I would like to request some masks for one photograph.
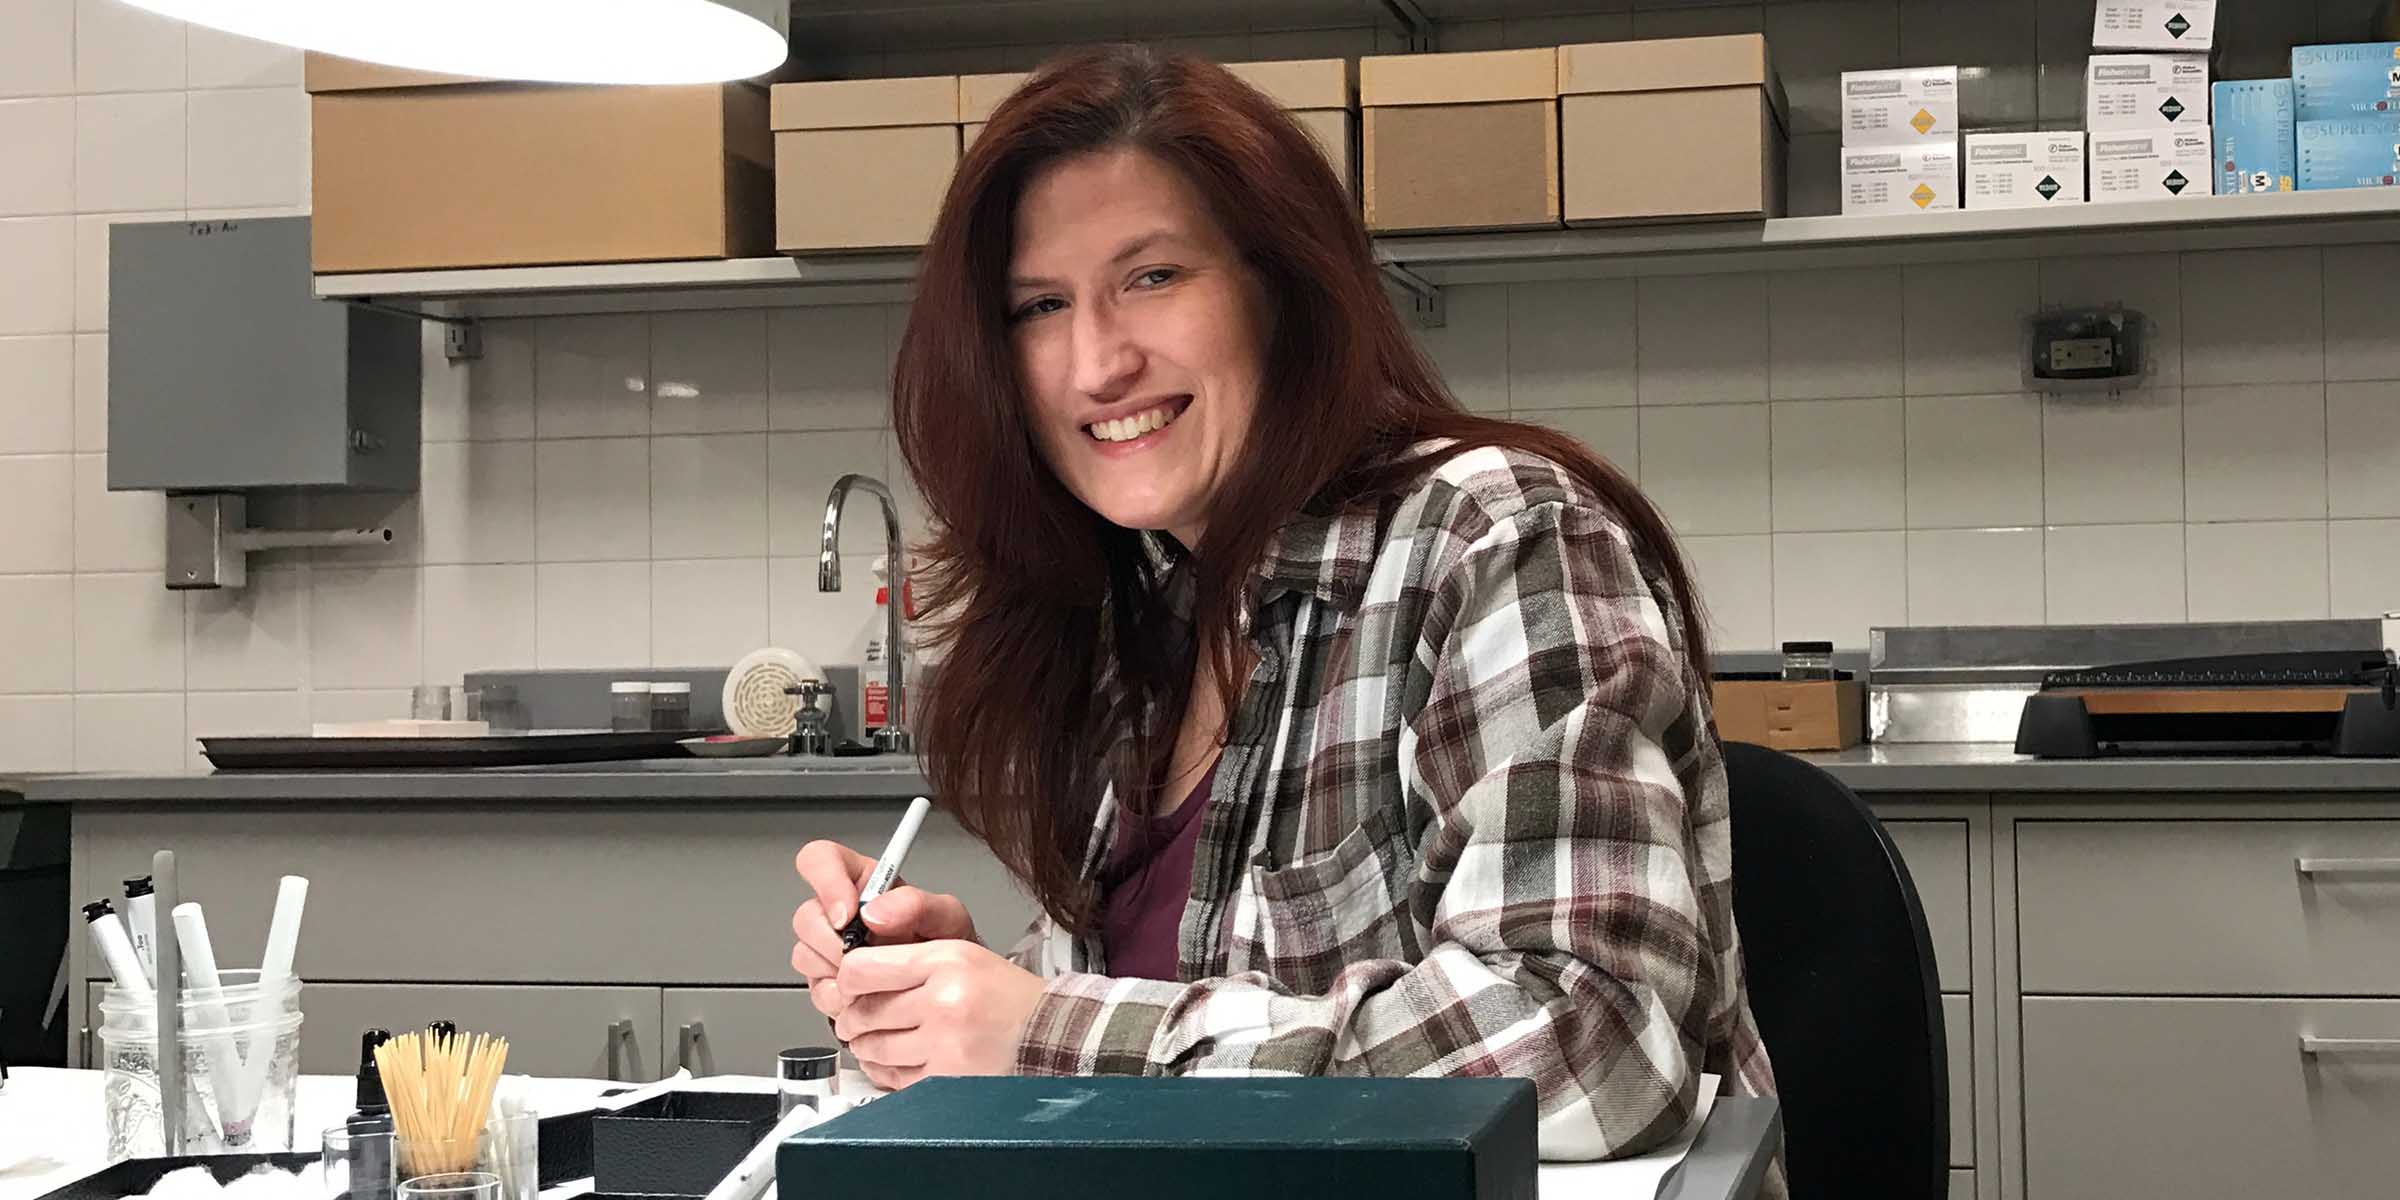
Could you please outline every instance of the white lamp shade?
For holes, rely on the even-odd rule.
[[[501,79],[598,83],[673,84],[749,78],[777,68],[788,54],[789,0],[126,0],[135,6],[238,35],[398,67]]]

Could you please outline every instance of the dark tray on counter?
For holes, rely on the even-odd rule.
[[[264,1166],[290,1174],[299,1173],[318,1160],[318,1153],[233,1154],[126,1159],[47,1193],[38,1200],[115,1200],[147,1194],[167,1174],[192,1166],[205,1166],[219,1184],[229,1184]]]
[[[218,770],[287,769],[399,769],[522,766],[609,762],[689,756],[679,740],[723,733],[722,729],[688,729],[635,732],[537,732],[461,737],[201,737],[204,754]]]

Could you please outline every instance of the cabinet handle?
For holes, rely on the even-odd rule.
[[[2300,1039],[2300,1052],[2305,1056],[2322,1056],[2352,1054],[2400,1054],[2400,1038],[2330,1038],[2302,1035]]]
[[[677,1064],[679,1068],[690,1070],[696,1075],[714,1075],[713,1054],[708,1045],[704,1022],[694,1021],[679,1027],[677,1055]],[[694,1061],[694,1050],[698,1050],[698,1062]]]
[[[87,1069],[95,1068],[100,1065],[94,1061],[92,1052],[93,1028],[86,1024],[79,1029],[80,1065]]]
[[[608,1025],[606,1049],[606,1077],[612,1081],[626,1082],[622,1054],[624,1046],[633,1038],[633,1026],[630,1019],[620,1019]]]
[[[2326,875],[2390,874],[2400,876],[2400,857],[2370,858],[2334,858],[2298,857],[2295,864],[2297,872],[2300,876]]]

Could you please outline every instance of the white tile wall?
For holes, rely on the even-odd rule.
[[[451,365],[427,329],[423,483],[417,496],[260,500],[268,520],[394,522],[393,547],[264,556],[246,592],[175,594],[159,586],[159,498],[105,492],[108,225],[221,211],[304,210],[309,142],[296,54],[156,18],[115,0],[12,0],[0,49],[0,270],[0,505],[59,518],[0,527],[0,770],[193,765],[193,735],[406,715],[408,686],[486,667],[723,663],[766,639],[838,662],[868,620],[879,521],[860,511],[842,545],[850,587],[832,596],[815,591],[816,515],[835,476],[861,469],[890,480],[917,521],[886,424],[890,364],[908,315],[896,306],[486,322],[481,361]],[[2400,250],[2385,246],[2125,256],[1451,288],[1447,324],[1420,339],[1465,404],[1567,430],[1636,478],[1683,534],[1722,647],[1760,649],[1789,636],[1856,644],[1877,623],[2152,620],[2382,612],[2400,596],[2400,317],[2382,297]],[[1999,59],[2023,58],[2023,20],[1894,0],[1602,8],[1556,21],[1503,16],[1447,29],[1446,48],[1767,29],[1791,87],[1798,131],[1796,202],[1824,202],[1835,72],[1991,43]],[[2017,322],[2031,306],[2117,303],[2146,317],[2152,361],[2143,389],[2121,397],[2029,398],[2019,391]],[[1362,53],[1390,40],[1358,29],[1263,35],[1148,14],[1126,16],[1254,58]],[[932,69],[1001,69],[1038,60],[1041,47],[944,45],[920,55]],[[2018,121],[2030,81],[1997,67],[1978,103]],[[2074,121],[2068,81],[2038,86],[2040,119]]]
[[[529,562],[467,565],[428,565],[423,572],[424,683],[458,684],[468,672],[489,669],[530,668],[537,665],[537,568]]]
[[[186,96],[179,91],[80,96],[76,104],[75,207],[83,212],[179,209],[185,206]]]
[[[8,147],[12,168],[0,176],[0,217],[62,213],[74,211],[75,131],[75,102],[69,97],[0,100],[0,146]]]
[[[10,9],[10,37],[0,41],[0,96],[38,96],[70,94],[75,91],[75,0],[15,0]]]
[[[2232,621],[2252,619],[2319,619],[2329,615],[2328,530],[2324,521],[2193,523],[2186,528],[2188,619],[2196,621]]]
[[[307,94],[289,86],[191,92],[188,111],[188,202],[192,208],[268,208],[305,205],[309,198],[310,124]]]
[[[2329,524],[2330,594],[2333,617],[2373,617],[2385,612],[2400,611],[2400,520],[2339,520]]]
[[[53,454],[74,449],[74,348],[72,339],[63,335],[0,337],[0,412],[9,416],[0,422],[0,454]]]
[[[1773,524],[1778,532],[1896,529],[1905,526],[1904,402],[1896,398],[1773,403],[1770,442]]]

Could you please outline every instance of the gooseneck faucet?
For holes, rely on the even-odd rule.
[[[913,753],[913,739],[905,726],[904,687],[902,675],[904,554],[898,511],[891,491],[881,482],[865,474],[851,473],[841,476],[831,488],[823,517],[819,566],[819,592],[837,592],[841,589],[840,532],[844,504],[852,489],[863,490],[879,500],[884,523],[889,584],[886,618],[885,658],[889,711],[887,723],[872,736],[879,753]]]

